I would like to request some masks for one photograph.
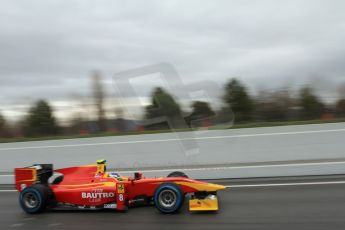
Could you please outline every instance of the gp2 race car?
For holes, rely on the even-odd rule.
[[[134,177],[125,177],[113,172],[106,172],[106,160],[98,160],[96,165],[91,165],[72,167],[53,170],[53,164],[38,164],[28,167],[15,169],[15,179],[16,189],[20,192],[19,201],[20,205],[25,212],[32,214],[41,212],[47,209],[103,209],[126,210],[130,207],[145,205],[154,205],[161,213],[176,213],[182,206],[187,194],[191,194],[189,201],[189,211],[218,211],[218,206],[217,191],[226,188],[222,185],[207,183],[191,179],[181,172],[172,172],[167,177],[153,178],[146,178],[139,172],[134,173]]]

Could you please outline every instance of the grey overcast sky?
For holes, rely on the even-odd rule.
[[[0,17],[0,110],[10,110],[11,106],[28,104],[39,98],[46,98],[53,102],[67,105],[72,95],[90,95],[90,75],[92,70],[100,70],[103,74],[108,92],[112,90],[111,79],[113,74],[142,66],[165,62],[174,66],[183,80],[187,83],[210,79],[222,85],[230,77],[238,77],[246,84],[253,94],[260,89],[272,89],[285,86],[297,87],[310,82],[326,97],[336,98],[336,87],[345,82],[345,1],[327,0],[291,0],[287,1],[269,0],[248,1],[244,0],[232,1],[174,1],[150,1],[82,0],[78,1],[68,0],[35,0],[31,1],[1,0]],[[143,81],[138,86],[143,97],[147,96],[152,85]]]

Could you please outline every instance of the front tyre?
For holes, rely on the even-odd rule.
[[[156,190],[154,196],[154,203],[156,208],[161,212],[167,214],[174,213],[176,212],[182,207],[184,199],[184,195],[179,186],[173,183],[162,183]]]
[[[40,184],[36,184],[34,185],[26,188],[20,193],[19,200],[20,205],[24,211],[30,214],[34,214],[42,212],[46,207],[48,202],[49,196],[49,189],[47,186]]]

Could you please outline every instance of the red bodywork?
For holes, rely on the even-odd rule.
[[[158,186],[163,183],[174,183],[179,185],[184,194],[202,191],[215,191],[224,188],[220,185],[211,184],[182,177],[150,178],[142,178],[121,177],[117,178],[111,177],[106,173],[98,173],[98,165],[82,166],[59,169],[54,171],[63,175],[63,180],[57,184],[49,184],[50,188],[54,194],[54,198],[57,203],[81,206],[103,207],[104,205],[114,203],[116,204],[116,209],[121,210],[135,201],[139,197],[143,197],[152,198]],[[16,180],[16,189],[20,191],[35,182],[36,178],[35,173],[35,169],[29,168],[18,168],[15,170]]]

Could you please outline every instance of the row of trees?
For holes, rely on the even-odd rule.
[[[298,95],[292,96],[288,89],[285,89],[274,92],[260,92],[256,98],[251,97],[244,86],[237,79],[232,79],[226,86],[226,90],[224,100],[227,106],[233,110],[236,116],[236,120],[239,122],[256,121],[276,121],[321,119],[324,114],[330,114],[342,116],[344,108],[341,107],[341,103],[345,100],[345,98],[341,98],[337,103],[336,106],[329,105],[327,106],[315,93],[310,87],[304,87],[300,89]]]
[[[202,101],[193,101],[191,104],[191,111],[184,111],[172,94],[160,87],[155,88],[151,95],[151,103],[145,109],[144,118],[141,125],[147,129],[153,129],[178,128],[188,126],[193,126],[208,125],[217,123],[233,117],[236,123],[275,121],[300,120],[305,120],[338,117],[345,117],[345,94],[338,100],[335,105],[326,105],[315,93],[311,88],[307,87],[301,88],[298,94],[294,96],[287,90],[281,90],[274,92],[260,92],[256,97],[252,97],[244,85],[236,79],[232,79],[225,85],[223,95],[221,108],[213,108],[209,103]],[[26,136],[44,136],[61,134],[66,130],[58,126],[58,122],[54,116],[51,106],[45,100],[40,100],[33,105],[29,110],[27,116],[20,123],[20,129],[22,134]],[[105,95],[102,86],[100,76],[96,73],[93,77],[93,91],[95,108],[97,113],[97,119],[95,122],[98,126],[97,131],[103,132],[108,130],[107,125],[107,121],[103,104]],[[6,122],[4,117],[0,115],[0,137],[7,137],[12,135],[9,126]]]
[[[200,120],[208,118],[213,122],[220,122],[222,118],[228,116],[227,120],[232,118],[230,113],[233,113],[235,122],[239,123],[276,121],[301,120],[307,120],[324,118],[345,117],[345,98],[339,99],[335,105],[325,105],[312,89],[308,87],[301,88],[297,96],[292,96],[288,90],[281,90],[274,92],[260,92],[257,97],[251,97],[246,88],[241,82],[236,79],[232,79],[226,84],[224,94],[222,98],[223,104],[222,108],[215,110],[206,102],[200,101],[195,101],[191,103],[192,111],[190,114],[186,115],[172,95],[160,88],[156,88],[151,95],[152,100],[150,105],[146,107],[146,119],[162,118],[164,117],[167,121],[160,122],[154,119],[152,127],[159,128],[166,127],[168,124],[182,116],[183,116],[189,125],[194,121]]]

